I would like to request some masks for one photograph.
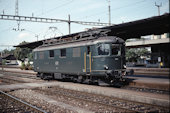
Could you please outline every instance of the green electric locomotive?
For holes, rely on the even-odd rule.
[[[48,78],[56,79],[60,79],[64,80],[68,79],[77,82],[91,83],[106,84],[114,84],[118,82],[125,80],[123,79],[126,74],[125,65],[125,43],[123,39],[113,36],[106,36],[96,35],[95,37],[93,36],[86,36],[82,38],[81,37],[80,35],[78,39],[74,38],[76,37],[69,39],[71,38],[67,38],[63,40],[59,39],[47,41],[41,46],[36,48],[33,50],[34,60],[34,71],[39,73],[38,74],[37,76],[42,78],[43,79],[50,79]]]

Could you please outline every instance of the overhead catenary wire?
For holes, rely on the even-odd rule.
[[[111,8],[111,10],[117,10],[128,6],[133,5],[146,1],[147,0],[141,0],[143,1],[139,1],[134,3],[128,4],[124,6],[116,8]],[[73,0],[70,1],[66,3],[64,3],[56,7],[49,10],[44,13],[44,14],[52,11],[58,8],[71,3]],[[90,16],[86,16],[86,18],[88,18],[92,16],[94,17],[96,15],[92,15]],[[82,23],[80,22],[75,22],[80,24]],[[101,14],[100,12],[99,14]],[[86,22],[85,24],[87,24]],[[105,11],[104,10],[104,12],[105,12]],[[104,14],[104,13],[103,12],[103,14]],[[88,24],[89,24],[89,23],[88,22]],[[84,25],[84,24],[83,23],[83,25]]]
[[[42,14],[38,14],[40,15],[38,16],[43,15],[47,13],[51,12],[56,9],[64,6],[69,4],[73,2],[74,0],[67,1],[67,0],[60,0],[60,3],[62,1],[66,1],[68,2],[64,3],[58,6],[47,11]],[[21,32],[22,31],[26,29],[23,29],[19,30],[20,25],[20,21],[17,21],[17,25],[11,29],[13,30]],[[18,16],[18,10],[19,12],[18,7],[18,0],[15,0],[15,15]],[[8,30],[12,30],[9,28],[7,29],[1,30],[0,32],[7,31]],[[3,9],[3,13],[1,14],[5,15],[6,13]],[[34,15],[34,13],[31,14]],[[9,5],[9,4],[8,3],[8,5]],[[22,24],[23,24],[23,23],[22,22]]]
[[[105,13],[109,11],[107,9],[105,10],[104,11],[93,14],[85,16],[86,17],[79,17],[74,19],[82,19],[87,18],[85,19],[89,18],[100,15],[104,15],[107,14]],[[115,10],[113,11],[117,10],[127,7],[134,5],[138,5],[138,4],[146,1],[147,0],[143,0],[136,2],[132,3],[119,7],[116,8],[112,7],[111,10]]]
[[[47,11],[37,15],[37,16],[41,16],[47,14],[48,13],[49,15],[49,13],[54,11],[56,9],[62,7],[64,7],[69,4],[73,2],[75,0],[71,0],[58,6],[48,10]]]
[[[142,0],[138,2],[135,3],[137,4],[146,0]],[[120,9],[122,8],[120,6],[119,8],[115,9],[117,8],[114,8],[115,10]],[[50,11],[53,12],[53,10]],[[134,4],[134,3],[133,2],[133,4]],[[125,6],[126,6],[126,5],[125,4]],[[122,7],[123,7],[123,6],[122,5]],[[53,7],[53,9],[54,9],[54,8]],[[113,8],[112,7],[112,9],[113,9]]]

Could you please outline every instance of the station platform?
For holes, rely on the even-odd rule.
[[[169,75],[164,76],[154,75],[131,75],[127,76],[127,77],[129,81],[129,86],[134,87],[148,88],[157,89],[165,90],[169,91],[170,89],[170,82]],[[3,68],[3,71],[2,68],[0,68],[0,71],[3,72],[10,72],[24,74],[29,74],[36,75],[37,73],[32,70],[22,70],[18,68]],[[144,72],[146,70],[145,68]]]

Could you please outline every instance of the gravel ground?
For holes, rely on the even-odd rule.
[[[112,101],[112,99],[106,98],[106,99],[101,96],[102,97],[90,94],[88,97],[85,93],[79,97],[85,98],[84,100],[78,99],[73,96],[69,96],[72,95],[78,96],[82,93],[79,94],[79,93],[75,91],[75,93],[71,91],[69,93],[69,90],[65,91],[63,89],[63,92],[67,92],[66,96],[59,93],[55,93],[58,91],[58,88],[54,87],[53,88],[47,87],[43,87],[41,88],[36,88],[31,90],[29,89],[16,90],[9,93],[17,97],[22,99],[27,102],[49,112],[55,113],[68,113],[85,112],[83,113],[92,112],[109,112],[107,113],[114,112],[126,112],[126,110],[121,110],[121,109],[101,104],[100,103],[100,102],[105,104],[105,103],[109,104],[113,104],[121,106],[123,108],[127,108],[128,110],[130,106],[131,108],[131,110],[143,111],[143,109],[146,109],[145,105],[133,105],[133,102],[131,106],[129,103],[123,103],[119,101]],[[35,81],[43,81],[41,80],[34,80],[34,78],[30,79],[29,77],[25,76],[23,78],[20,76],[14,77],[13,76],[9,78],[13,78],[15,80],[19,80],[32,82]],[[158,111],[159,113],[159,108],[156,108],[148,107],[148,111],[151,112],[153,108],[153,111]],[[136,89],[140,91],[142,90],[143,92],[143,89]],[[92,102],[87,101],[85,100],[90,100]],[[135,89],[129,89],[132,90],[137,90]],[[20,79],[16,79],[20,77],[21,77]],[[165,111],[161,109],[160,111]],[[0,83],[2,83],[1,80]],[[93,103],[92,101],[93,99]]]
[[[44,81],[42,80],[39,78],[38,78],[34,75],[35,76],[31,75],[26,75],[22,74],[21,76],[21,74],[9,73],[7,72],[2,74],[0,73],[1,74],[0,79],[2,82],[10,84],[17,83],[29,83],[34,82],[32,83],[36,82],[40,82]]]
[[[62,108],[48,102],[43,99],[44,98],[43,96],[39,96],[38,93],[35,92],[29,89],[25,89],[21,90],[17,90],[9,93],[10,94],[17,97],[22,99],[27,102],[44,110],[47,112],[56,113],[77,113],[74,111],[72,111],[65,108],[64,107]]]
[[[99,113],[108,112],[106,113],[115,112],[125,112],[125,110],[122,110],[108,106],[103,106],[102,104],[98,104],[91,102],[87,102],[82,100],[78,100],[70,97],[70,98],[65,96],[53,94],[50,94],[46,92],[40,90],[34,89],[36,90],[25,89],[21,89],[23,90],[18,90],[11,92],[10,93],[10,94],[22,99],[27,102],[40,108],[48,112],[57,113],[77,113],[75,112],[87,113],[94,112]]]
[[[135,111],[142,112],[164,112],[169,111],[167,108],[156,106],[146,104],[135,102],[128,101],[114,98],[109,97],[105,96],[97,95],[94,94],[81,92],[72,90],[64,89],[56,87],[43,87],[41,88],[37,88],[33,90],[37,91],[45,95],[49,95],[52,97],[50,98],[56,99],[63,102],[71,105],[76,106],[97,112],[131,112],[129,110]],[[128,110],[126,110],[127,108]],[[56,96],[57,95],[59,96]],[[126,109],[123,109],[124,108]]]
[[[57,91],[57,88],[52,89],[47,87],[41,87],[43,88],[38,88],[34,89],[35,91],[45,95],[50,95],[50,97],[61,102],[66,103],[70,105],[75,106],[89,110],[95,112],[100,113],[107,112],[105,113],[120,112],[125,112],[129,110],[125,110],[122,108],[123,109],[112,107],[114,106],[111,106],[103,104],[97,100],[94,102],[95,101],[90,101],[89,100],[90,99],[83,99],[83,96],[82,99],[73,98],[75,97],[73,96],[68,96],[56,93],[55,92],[55,91],[57,92],[61,92],[59,91],[63,92],[62,89],[59,88]],[[69,93],[70,92],[66,92],[69,91],[68,89],[65,93]],[[77,91],[78,94],[77,97],[79,94]],[[86,95],[86,93],[83,94]],[[54,91],[54,92],[50,92],[53,91]],[[92,95],[94,94],[89,94]],[[85,100],[87,100],[89,101],[87,101]],[[76,94],[76,91],[75,92]]]
[[[164,109],[158,107],[150,106],[150,107],[144,104],[140,104],[128,102],[124,102],[120,100],[116,100],[109,97],[106,98],[106,97],[98,95],[87,93],[70,90],[68,90],[56,87],[40,87],[42,88],[28,89],[24,89],[16,90],[8,93],[22,99],[23,100],[33,105],[50,113],[50,112],[55,113],[78,113],[76,112],[87,113],[94,112],[101,113],[105,112],[109,113],[116,112],[130,112],[127,110],[122,108],[132,109],[131,110],[142,112],[164,112],[168,110],[166,109],[162,110]],[[120,109],[119,107],[109,106],[112,105],[120,106]]]
[[[32,113],[35,112],[28,107],[20,103],[15,101],[15,100],[12,99],[7,96],[5,96],[5,95],[0,93],[0,113],[17,113],[15,112],[20,113],[27,113],[25,112],[30,113]]]

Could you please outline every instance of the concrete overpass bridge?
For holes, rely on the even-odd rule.
[[[151,57],[150,55],[152,63],[154,63],[154,64],[162,62],[163,63],[163,67],[170,67],[169,65],[170,59],[170,50],[169,52],[170,46],[170,38],[168,34],[167,36],[167,32],[166,34],[157,36],[155,37],[161,37],[163,38],[151,39],[144,39],[129,41],[126,42],[126,48],[139,48],[150,47],[151,49]]]

